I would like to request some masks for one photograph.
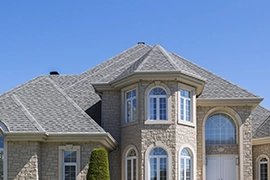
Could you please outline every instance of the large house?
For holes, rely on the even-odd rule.
[[[270,169],[270,111],[260,106],[262,98],[173,53],[168,52],[159,45],[152,46],[142,43],[138,44],[81,74],[75,75],[63,75],[53,72],[49,75],[40,76],[5,93],[0,96],[0,117],[1,137],[0,141],[2,160],[2,169],[3,179],[27,179],[62,180],[85,179],[90,155],[93,148],[103,147],[108,151],[111,180],[264,180],[269,179]]]

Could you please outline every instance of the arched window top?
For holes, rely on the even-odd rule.
[[[182,156],[191,156],[190,152],[185,148],[183,150],[182,148],[181,155]]]
[[[225,114],[219,113],[220,114],[215,114],[209,117],[206,122],[206,143],[207,145],[224,144],[236,144],[236,126],[234,120],[229,116]]]
[[[162,88],[158,87],[153,89],[149,92],[149,95],[167,95],[166,91]]]
[[[131,157],[136,156],[136,151],[134,149],[130,149],[127,154],[127,157]]]
[[[150,155],[167,155],[167,152],[162,148],[154,148],[150,153]]]
[[[261,157],[260,162],[266,162],[269,161],[265,158],[262,158]]]

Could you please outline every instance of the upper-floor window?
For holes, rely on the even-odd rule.
[[[75,180],[77,175],[77,166],[76,151],[63,151],[63,161],[64,159],[63,166],[63,179],[66,180]]]
[[[127,92],[126,91],[125,97],[126,95],[125,100],[125,121],[126,123],[135,121],[136,119],[136,108],[137,110],[136,105],[137,107],[136,102],[136,91],[135,89]]]
[[[161,88],[158,87],[153,89],[149,92],[149,119],[152,120],[167,120],[167,94],[165,90]]]
[[[222,114],[218,113],[220,114],[215,114],[211,116],[207,119],[205,127],[206,135],[205,139],[206,141],[206,145],[222,145],[226,144],[228,145],[232,144],[236,144],[236,126],[234,120],[229,116],[225,114]]]
[[[180,89],[180,120],[182,120],[190,122],[191,120],[191,95],[190,91],[184,90],[185,89]]]

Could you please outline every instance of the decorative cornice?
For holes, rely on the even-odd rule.
[[[197,106],[251,106],[253,110],[263,99],[264,98],[255,97],[253,98],[224,98],[206,99],[202,99],[198,98],[197,101]]]
[[[110,150],[112,150],[116,149],[117,143],[113,137],[108,133],[104,132],[105,133],[56,133],[36,132],[5,132],[3,133],[5,141],[28,141],[49,142],[96,142],[100,143],[105,147]]]

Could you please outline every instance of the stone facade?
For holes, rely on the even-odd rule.
[[[64,146],[68,144],[71,144],[75,146],[80,146],[80,164],[79,175],[80,179],[86,179],[86,177],[90,155],[92,150],[97,147],[103,147],[98,143],[81,143],[75,142],[65,143],[47,142],[49,143],[33,142],[8,142],[8,179],[21,180],[38,179],[43,180],[59,180],[59,146]]]
[[[253,146],[253,150],[252,148],[253,154],[253,180],[257,180],[258,178],[258,174],[259,168],[258,170],[259,164],[260,157],[261,158],[265,158],[263,157],[267,158],[268,162],[270,159],[270,144],[264,144],[262,145],[257,145]],[[269,164],[268,167],[269,169]]]

